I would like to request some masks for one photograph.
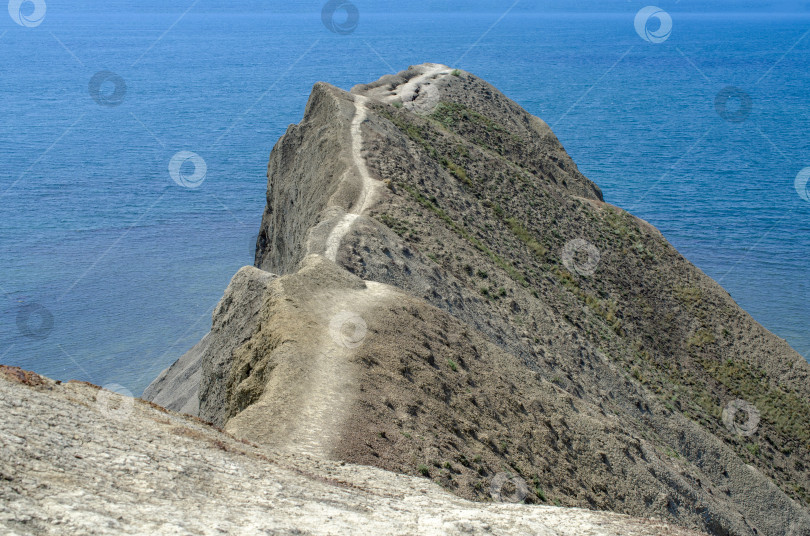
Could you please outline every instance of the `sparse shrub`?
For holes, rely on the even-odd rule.
[[[693,346],[701,348],[707,344],[714,343],[716,339],[714,333],[710,330],[706,328],[701,328],[693,335],[686,341],[689,346]]]
[[[407,233],[409,229],[407,224],[408,223],[383,213],[376,216],[377,219],[396,233],[397,235],[402,236]]]
[[[441,164],[454,176],[469,186],[472,186],[473,182],[469,179],[465,169],[451,160],[443,157],[441,160]]]
[[[417,470],[421,475],[425,477],[429,477],[430,475],[429,469],[427,465],[423,464],[419,464],[417,468]]]
[[[544,492],[540,486],[539,476],[536,474],[532,476],[532,481],[535,495],[543,502],[548,502]]]
[[[513,217],[509,217],[504,220],[507,224],[514,235],[520,240],[538,257],[543,257],[546,253],[546,248],[537,241],[529,230],[522,225],[522,223]]]
[[[692,306],[696,306],[700,304],[702,300],[702,292],[700,288],[691,286],[676,286],[673,290],[676,298],[685,305]]]

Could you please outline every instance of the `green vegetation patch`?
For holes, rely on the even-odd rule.
[[[541,258],[545,256],[546,252],[546,248],[537,241],[534,236],[520,221],[513,217],[505,217],[504,221],[514,235],[530,249],[536,256]]]
[[[522,274],[489,248],[450,217],[446,212],[425,196],[413,187],[404,183],[397,183],[406,191],[419,203],[430,210],[446,223],[450,228],[460,236],[469,242],[477,249],[488,256],[497,265],[503,269],[515,280],[524,285],[528,284]]]
[[[451,174],[469,186],[472,186],[473,182],[469,179],[465,169],[450,159],[445,157],[440,158],[440,162],[444,168],[448,170]]]
[[[401,236],[405,235],[409,230],[407,223],[391,216],[383,213],[376,216],[379,221],[391,229],[397,234]]]
[[[713,378],[725,386],[736,396],[753,404],[760,413],[761,419],[773,425],[779,433],[786,438],[799,441],[810,450],[810,405],[794,393],[786,392],[780,388],[771,385],[766,374],[740,361],[727,360],[722,363],[703,361],[702,365]]]
[[[568,289],[597,315],[607,322],[615,333],[621,337],[624,333],[622,327],[622,321],[617,315],[619,311],[618,303],[612,299],[602,299],[588,292],[582,288],[572,274],[564,268],[560,267],[553,267],[552,272],[564,287]]]
[[[708,344],[714,343],[716,339],[715,335],[713,331],[707,328],[701,328],[695,332],[692,336],[687,339],[687,345],[702,348]]]
[[[447,102],[440,102],[430,116],[447,128],[452,129],[458,124],[462,122],[470,123],[484,127],[489,132],[499,132],[511,135],[507,129],[501,125],[481,114],[459,103]]]
[[[608,223],[612,233],[624,241],[636,242],[640,237],[636,225],[633,225],[632,218],[628,213],[608,207],[605,210],[604,220]]]
[[[429,142],[430,136],[428,131],[424,128],[407,121],[399,115],[392,113],[388,110],[383,109],[379,111],[381,115],[390,121],[410,139],[425,150],[431,158],[438,160],[439,156],[437,151]]]
[[[693,307],[699,305],[702,301],[702,293],[701,288],[689,286],[676,286],[673,290],[675,297],[683,304]]]

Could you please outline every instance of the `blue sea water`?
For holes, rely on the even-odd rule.
[[[0,11],[0,340],[0,362],[34,370],[52,377],[122,385],[136,394],[207,331],[213,308],[236,269],[252,262],[254,242],[265,201],[267,157],[289,124],[299,121],[311,87],[319,79],[346,89],[424,61],[443,63],[478,74],[551,125],[582,171],[602,188],[606,199],[653,223],[689,259],[724,286],[740,305],[805,356],[810,356],[810,337],[804,324],[810,310],[810,206],[793,187],[797,173],[810,165],[810,9],[806,3],[661,1],[659,5],[672,19],[672,33],[661,43],[646,42],[634,29],[634,16],[647,2],[376,2],[353,0],[360,20],[351,33],[333,33],[322,23],[322,2],[244,2],[237,5],[204,1],[50,1],[41,24],[27,28]],[[198,188],[182,188],[170,178],[169,163],[178,151],[192,151],[204,159],[208,171]],[[728,85],[739,89],[728,110],[750,97],[750,114],[741,122],[729,122],[716,112],[716,96]],[[114,72],[125,83],[114,96],[112,83],[101,84],[102,97],[121,100],[116,106],[101,105],[89,95],[88,83],[100,71]],[[40,1],[22,3],[23,15],[32,18]]]

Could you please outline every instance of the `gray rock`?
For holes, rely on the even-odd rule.
[[[231,535],[302,534],[459,535],[648,536],[665,535],[690,536],[697,534],[652,520],[586,510],[512,504],[479,504],[457,498],[426,479],[399,475],[371,467],[326,461],[300,454],[291,454],[238,440],[198,421],[136,399],[124,398],[84,383],[59,384],[33,374],[2,367],[0,376],[0,533],[12,536],[35,535]]]

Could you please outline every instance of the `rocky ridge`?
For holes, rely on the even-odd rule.
[[[463,498],[491,501],[488,483],[507,471],[528,483],[526,500],[649,516],[713,534],[810,534],[810,365],[741,310],[721,287],[681,257],[652,226],[604,202],[599,188],[581,174],[547,125],[472,74],[429,63],[346,92],[323,83],[314,87],[301,123],[291,126],[273,149],[268,167],[268,195],[253,268],[244,268],[234,277],[214,315],[211,333],[152,384],[143,397],[212,422],[235,436],[285,452],[358,463],[429,478]],[[760,419],[748,429],[727,416],[737,406]]]

